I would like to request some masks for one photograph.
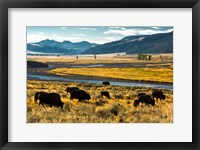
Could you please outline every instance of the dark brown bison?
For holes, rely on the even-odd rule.
[[[152,93],[152,97],[157,99],[164,100],[165,100],[165,96],[162,91],[155,91]]]
[[[110,85],[110,82],[108,81],[103,81],[102,84],[105,85]]]
[[[39,106],[41,103],[44,108],[44,104],[46,104],[50,106],[50,107],[55,106],[55,107],[59,107],[63,108],[64,103],[61,101],[61,98],[59,94],[57,93],[52,93],[42,92],[39,92],[35,93],[35,100],[36,102],[39,98]]]
[[[147,94],[145,93],[138,93],[138,97],[139,97]]]
[[[103,97],[104,96],[110,99],[110,95],[108,91],[101,91],[101,96]]]
[[[66,89],[67,93],[70,93],[76,90],[80,90],[79,89],[78,87],[67,87]]]
[[[86,100],[90,100],[90,96],[86,91],[82,90],[76,90],[72,92],[70,98],[71,99],[78,99],[80,101]]]
[[[150,95],[142,95],[144,96],[140,96],[138,100],[139,100],[140,103],[151,104],[153,107],[155,104],[155,100],[153,99],[152,98]]]
[[[155,100],[149,95],[143,95],[139,97],[137,101],[136,99],[134,102],[134,106],[136,107],[140,104],[138,103],[143,103],[154,106],[155,104]]]

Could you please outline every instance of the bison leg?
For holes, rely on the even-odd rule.
[[[80,102],[84,101],[82,99],[78,99],[79,103]]]
[[[40,102],[39,105],[42,104],[42,105],[45,109],[44,104],[44,103]]]

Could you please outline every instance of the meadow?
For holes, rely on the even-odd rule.
[[[53,74],[64,76],[76,74],[77,75],[93,76],[98,77],[103,77],[117,79],[122,79],[138,81],[142,81],[159,82],[173,83],[173,72],[172,68],[168,67],[169,68],[159,68],[155,67],[157,68],[80,68],[59,68],[51,70],[51,73],[55,73]]]
[[[166,96],[165,101],[156,100],[156,106],[141,104],[137,107],[133,107],[134,100],[138,99],[137,95],[141,92],[152,95],[151,94],[156,89],[144,87],[128,87],[124,86],[96,84],[92,83],[73,82],[51,81],[46,81],[34,79],[27,79],[27,123],[173,123],[173,90],[161,89]],[[28,68],[26,73],[30,74],[52,76],[60,76],[64,78],[75,79],[86,79],[90,80],[95,79],[100,79],[101,81],[124,80],[128,82],[137,81],[143,81],[172,84],[173,82],[173,54],[162,54],[163,58],[161,61],[160,54],[153,54],[150,61],[137,60],[137,55],[99,55],[94,58],[94,56],[77,56],[65,56],[27,56],[27,61],[32,61],[41,62],[53,66],[48,68]],[[61,99],[64,103],[64,107],[63,109],[55,107],[43,106],[39,106],[39,101],[35,102],[34,97],[35,93],[39,91],[60,93]],[[92,98],[83,102],[79,102],[76,99],[70,100],[70,94],[65,91],[67,87],[77,87],[89,93]],[[101,97],[100,91],[109,91],[111,98]],[[90,67],[90,65],[95,65],[96,67]]]
[[[150,95],[154,89],[150,88],[138,87],[130,87],[107,85],[109,86],[104,85],[87,83],[69,82],[46,81],[34,80],[27,80],[27,123],[173,123],[173,90],[162,90],[166,97],[164,101],[157,100],[155,106],[141,104],[137,107],[134,107],[133,104],[134,100],[137,99],[137,94],[140,92],[144,92]],[[43,106],[39,106],[38,102],[34,102],[34,94],[39,91],[54,92],[61,94],[61,99],[64,103],[64,107],[62,110],[61,108],[45,106],[45,109]],[[72,86],[76,86],[86,91],[91,95],[91,99],[84,102],[79,102],[75,99],[70,101],[70,95],[65,91],[67,87],[71,87]],[[109,91],[111,98],[101,97],[100,92],[103,91]]]

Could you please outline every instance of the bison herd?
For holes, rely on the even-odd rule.
[[[63,108],[64,103],[61,100],[61,96],[57,93],[38,92],[37,92],[36,91],[34,99],[36,103],[38,99],[39,101],[39,105],[42,105],[44,108],[44,104],[49,105],[50,107],[54,106]],[[165,96],[162,91],[153,91],[151,95],[147,95],[146,93],[138,93],[138,99],[134,101],[133,105],[136,107],[141,103],[149,105],[155,106],[155,99],[165,100]],[[70,100],[74,99],[78,99],[79,103],[80,102],[87,100],[90,100],[91,98],[90,94],[85,91],[80,89],[77,87],[67,87],[65,91],[70,94]],[[109,92],[107,91],[101,91],[100,93],[101,97],[105,97],[109,99],[111,98]],[[111,84],[107,81],[102,82],[103,85],[109,85]]]
[[[162,91],[155,91],[151,93],[153,94],[151,95],[146,95],[146,93],[138,93],[138,100],[135,100],[134,102],[134,106],[136,107],[141,103],[142,103],[154,106],[155,105],[155,101],[154,98],[162,100],[165,100],[165,96]]]

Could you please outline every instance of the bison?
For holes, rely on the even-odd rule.
[[[134,106],[136,107],[140,104],[138,103],[143,103],[154,106],[155,104],[155,100],[149,95],[143,95],[139,97],[137,101],[136,99],[134,102]]]
[[[155,100],[153,99],[152,98],[150,95],[142,95],[144,96],[140,96],[138,100],[139,100],[140,103],[151,104],[153,107],[155,104]]]
[[[35,93],[35,100],[36,102],[39,98],[40,103],[39,101],[39,106],[41,103],[44,108],[44,104],[46,104],[50,106],[50,107],[54,106],[63,108],[64,103],[61,101],[61,98],[59,94],[57,93],[52,93],[42,92],[39,92]]]
[[[165,96],[162,91],[155,91],[152,93],[152,97],[157,99],[164,100],[165,100]]]
[[[110,85],[110,82],[108,81],[103,81],[102,84],[105,85]]]
[[[80,90],[79,89],[78,87],[67,87],[66,89],[67,93],[71,93],[76,90]]]
[[[110,95],[108,91],[101,91],[101,96],[103,97],[104,96],[110,99]]]
[[[82,90],[76,90],[72,92],[70,98],[71,99],[78,99],[80,101],[86,100],[90,100],[90,96],[86,91]]]

